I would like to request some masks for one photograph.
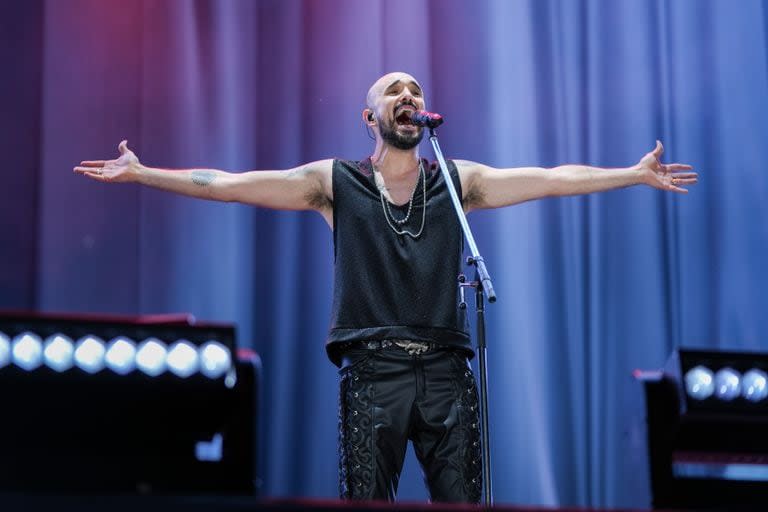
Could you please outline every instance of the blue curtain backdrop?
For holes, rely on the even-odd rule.
[[[0,191],[0,307],[31,310],[142,313],[190,311],[202,319],[236,322],[241,346],[255,348],[264,360],[264,397],[260,469],[267,496],[334,496],[336,492],[336,370],[323,356],[331,293],[332,238],[320,216],[311,213],[275,212],[190,199],[130,185],[101,185],[70,173],[79,160],[111,157],[124,137],[145,163],[169,167],[207,166],[233,170],[287,168],[305,161],[332,157],[363,158],[373,150],[359,117],[367,88],[381,73],[408,70],[424,83],[429,106],[447,118],[440,137],[446,154],[499,166],[542,165],[578,162],[610,166],[632,165],[661,138],[668,148],[664,159],[695,164],[702,182],[685,197],[639,187],[592,196],[545,200],[469,216],[494,278],[500,301],[488,308],[495,488],[499,503],[646,507],[649,501],[641,387],[630,375],[633,368],[659,368],[676,346],[768,350],[768,177],[767,4],[756,0],[432,0],[305,0],[220,1],[152,0],[40,0],[0,3],[1,186]],[[425,498],[417,465],[410,454],[400,492],[402,500]]]

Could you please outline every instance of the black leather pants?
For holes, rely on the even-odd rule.
[[[341,371],[339,419],[340,495],[343,499],[363,499],[394,500],[409,438],[413,442],[415,453],[421,465],[431,500],[437,502],[479,503],[481,488],[480,435],[477,387],[466,357],[462,352],[437,350],[418,355],[410,355],[396,346],[377,350],[359,349],[347,351]]]

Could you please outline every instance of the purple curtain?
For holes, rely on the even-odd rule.
[[[201,166],[233,170],[285,168],[326,157],[363,158],[373,150],[360,119],[366,89],[380,74],[397,69],[411,72],[424,83],[428,105],[446,117],[440,140],[447,155],[500,166],[543,165],[578,162],[610,166],[632,165],[661,138],[667,146],[667,160],[693,163],[702,182],[685,198],[639,187],[587,197],[545,200],[470,216],[501,300],[488,308],[496,501],[519,504],[644,507],[649,501],[641,388],[629,375],[633,368],[659,368],[675,346],[767,350],[768,209],[768,93],[765,4],[757,0],[621,0],[395,0],[259,1],[169,0],[0,2],[3,185],[0,189],[0,307],[31,310],[142,313],[190,311],[200,318],[238,323],[240,345],[256,348],[264,360],[264,386],[260,470],[266,495],[336,496],[336,369],[325,359],[323,345],[330,310],[332,239],[323,219],[313,213],[275,212],[190,199],[130,185],[102,185],[71,174],[79,160],[111,157],[123,137],[145,163],[170,168]],[[401,499],[424,499],[425,493],[411,454],[401,484]]]

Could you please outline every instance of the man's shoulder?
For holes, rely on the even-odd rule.
[[[317,173],[330,174],[335,164],[336,159],[324,159],[322,160],[318,160],[304,164],[302,167],[307,172],[313,172]]]
[[[361,176],[369,178],[372,177],[373,173],[370,157],[362,160],[351,160],[336,158],[332,160],[332,169],[334,174],[340,172],[342,173],[355,176]]]
[[[453,159],[456,168],[459,173],[471,173],[476,171],[484,165],[474,161],[462,159]]]

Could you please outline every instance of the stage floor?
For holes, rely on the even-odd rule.
[[[56,495],[34,496],[11,494],[0,494],[0,511],[5,512],[174,512],[178,511],[195,512],[308,511],[349,511],[388,510],[411,511],[439,510],[454,511],[485,509],[479,506],[412,503],[398,503],[392,504],[380,502],[357,503],[315,499],[259,499],[252,497],[212,496],[64,496]],[[515,512],[644,512],[640,509],[553,508],[504,505],[492,506],[492,510]]]

